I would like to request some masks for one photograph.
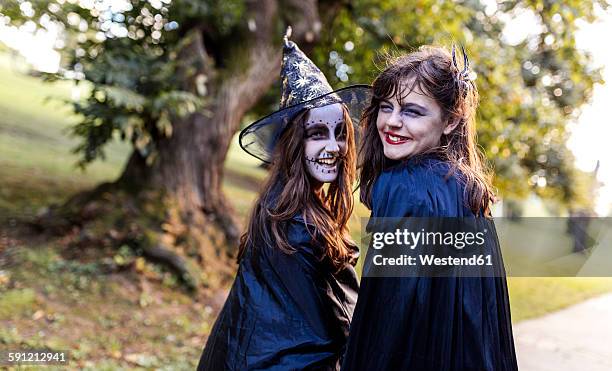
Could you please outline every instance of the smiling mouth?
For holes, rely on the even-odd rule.
[[[331,170],[335,169],[335,168],[339,161],[339,157],[326,157],[324,158],[307,158],[308,161],[316,164],[324,168],[330,169]]]
[[[402,144],[410,140],[411,138],[389,133],[390,132],[386,132],[384,133],[385,141],[388,143],[392,145],[397,145]]]
[[[315,161],[318,164],[330,167],[334,166],[338,163],[337,158],[333,157],[335,158],[320,158]]]

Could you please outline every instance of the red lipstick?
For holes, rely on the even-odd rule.
[[[384,132],[384,137],[386,142],[391,145],[398,145],[406,143],[410,138],[387,132]]]

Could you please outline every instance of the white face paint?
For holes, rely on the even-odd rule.
[[[344,119],[344,113],[341,105],[337,103],[317,108],[314,108],[309,111],[305,124],[305,133],[304,146],[305,160],[309,175],[319,182],[326,183],[333,182],[337,178],[341,161],[340,157],[344,155],[346,150],[346,133]]]

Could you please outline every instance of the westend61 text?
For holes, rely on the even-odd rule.
[[[413,250],[418,246],[433,245],[439,245],[452,246],[458,249],[462,249],[466,246],[475,244],[481,246],[485,243],[484,234],[487,230],[485,228],[484,232],[427,232],[423,229],[418,232],[397,229],[395,232],[379,232],[373,233],[372,248],[379,250],[386,246],[396,245],[400,245],[408,247]]]
[[[373,258],[374,265],[379,266],[416,266],[420,264],[422,266],[492,266],[492,259],[491,255],[481,255],[473,255],[470,257],[437,257],[434,255],[418,255],[418,260],[415,256],[403,255],[391,258],[385,257],[381,255],[375,255]]]

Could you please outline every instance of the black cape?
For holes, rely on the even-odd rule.
[[[298,215],[286,224],[286,234],[289,244],[297,251],[292,254],[286,254],[276,247],[264,246],[248,247],[240,264],[233,286],[208,339],[199,363],[198,370],[300,370],[304,369],[327,370],[338,370],[340,366],[357,297],[358,281],[353,265],[348,264],[337,273],[327,258],[321,259],[324,255],[322,245],[312,238],[313,228]],[[355,246],[354,261],[358,252]]]
[[[502,277],[424,277],[362,278],[359,298],[353,319],[346,355],[342,369],[347,371],[372,370],[491,371],[517,370],[506,278]],[[401,163],[383,172],[374,185],[372,196],[372,217],[466,217],[474,215],[464,202],[464,187],[455,175],[447,179],[449,165],[435,158],[424,158]],[[498,244],[495,248],[499,260],[501,256]]]

